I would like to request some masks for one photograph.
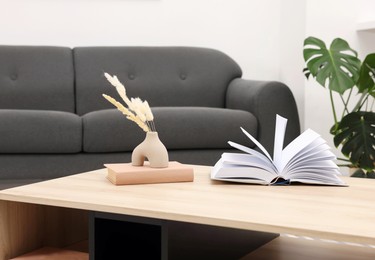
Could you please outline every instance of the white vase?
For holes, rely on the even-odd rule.
[[[132,153],[132,166],[143,166],[146,158],[149,162],[150,167],[155,168],[163,168],[168,167],[169,158],[167,149],[164,145],[160,140],[157,132],[147,132],[144,141],[135,148]]]

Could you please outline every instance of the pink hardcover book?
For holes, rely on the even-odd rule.
[[[139,184],[161,183],[182,182],[192,182],[194,179],[194,171],[191,166],[185,165],[175,161],[170,161],[168,167],[164,168],[151,168],[146,161],[145,166],[134,166],[130,163],[125,163],[103,164],[107,169],[107,177],[112,183],[116,185]]]

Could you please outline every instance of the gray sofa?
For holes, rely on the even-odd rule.
[[[287,86],[279,82],[254,81],[242,79],[240,66],[224,53],[212,49],[193,47],[78,47],[74,48],[45,46],[0,46],[0,188],[73,174],[80,172],[102,168],[104,163],[117,162],[130,162],[131,152],[145,137],[145,133],[137,126],[126,118],[102,97],[103,92],[119,100],[117,93],[104,76],[104,71],[116,76],[124,83],[129,97],[138,97],[149,102],[154,114],[156,127],[160,138],[169,151],[170,160],[203,165],[213,165],[224,151],[234,151],[226,142],[230,140],[249,146],[254,146],[240,131],[241,126],[255,136],[268,150],[272,151],[275,119],[276,113],[288,118],[286,144],[301,132],[294,97]]]

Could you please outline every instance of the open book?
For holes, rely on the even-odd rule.
[[[295,182],[309,184],[327,185],[348,186],[339,178],[340,173],[337,166],[334,161],[336,157],[332,152],[324,139],[318,134],[310,129],[306,130],[283,149],[284,138],[287,122],[288,120],[278,115],[276,117],[273,158],[269,154],[265,148],[252,136],[242,128],[243,133],[261,150],[261,152],[230,141],[228,143],[233,147],[243,152],[241,153],[223,153],[221,157],[211,171],[211,178],[217,180],[269,185],[274,184],[289,184]]]

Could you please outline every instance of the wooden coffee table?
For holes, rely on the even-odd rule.
[[[63,247],[88,238],[90,245],[90,259],[104,259],[109,256],[150,254],[165,259],[178,259],[195,257],[193,251],[197,248],[200,255],[209,255],[214,251],[226,259],[236,259],[283,233],[364,244],[375,244],[375,180],[343,177],[350,187],[334,187],[301,185],[287,186],[265,186],[228,183],[210,180],[210,167],[205,166],[194,166],[195,182],[115,186],[106,179],[106,169],[88,172],[0,191],[0,260],[16,256],[46,245]],[[136,246],[141,246],[142,251],[132,250]]]

